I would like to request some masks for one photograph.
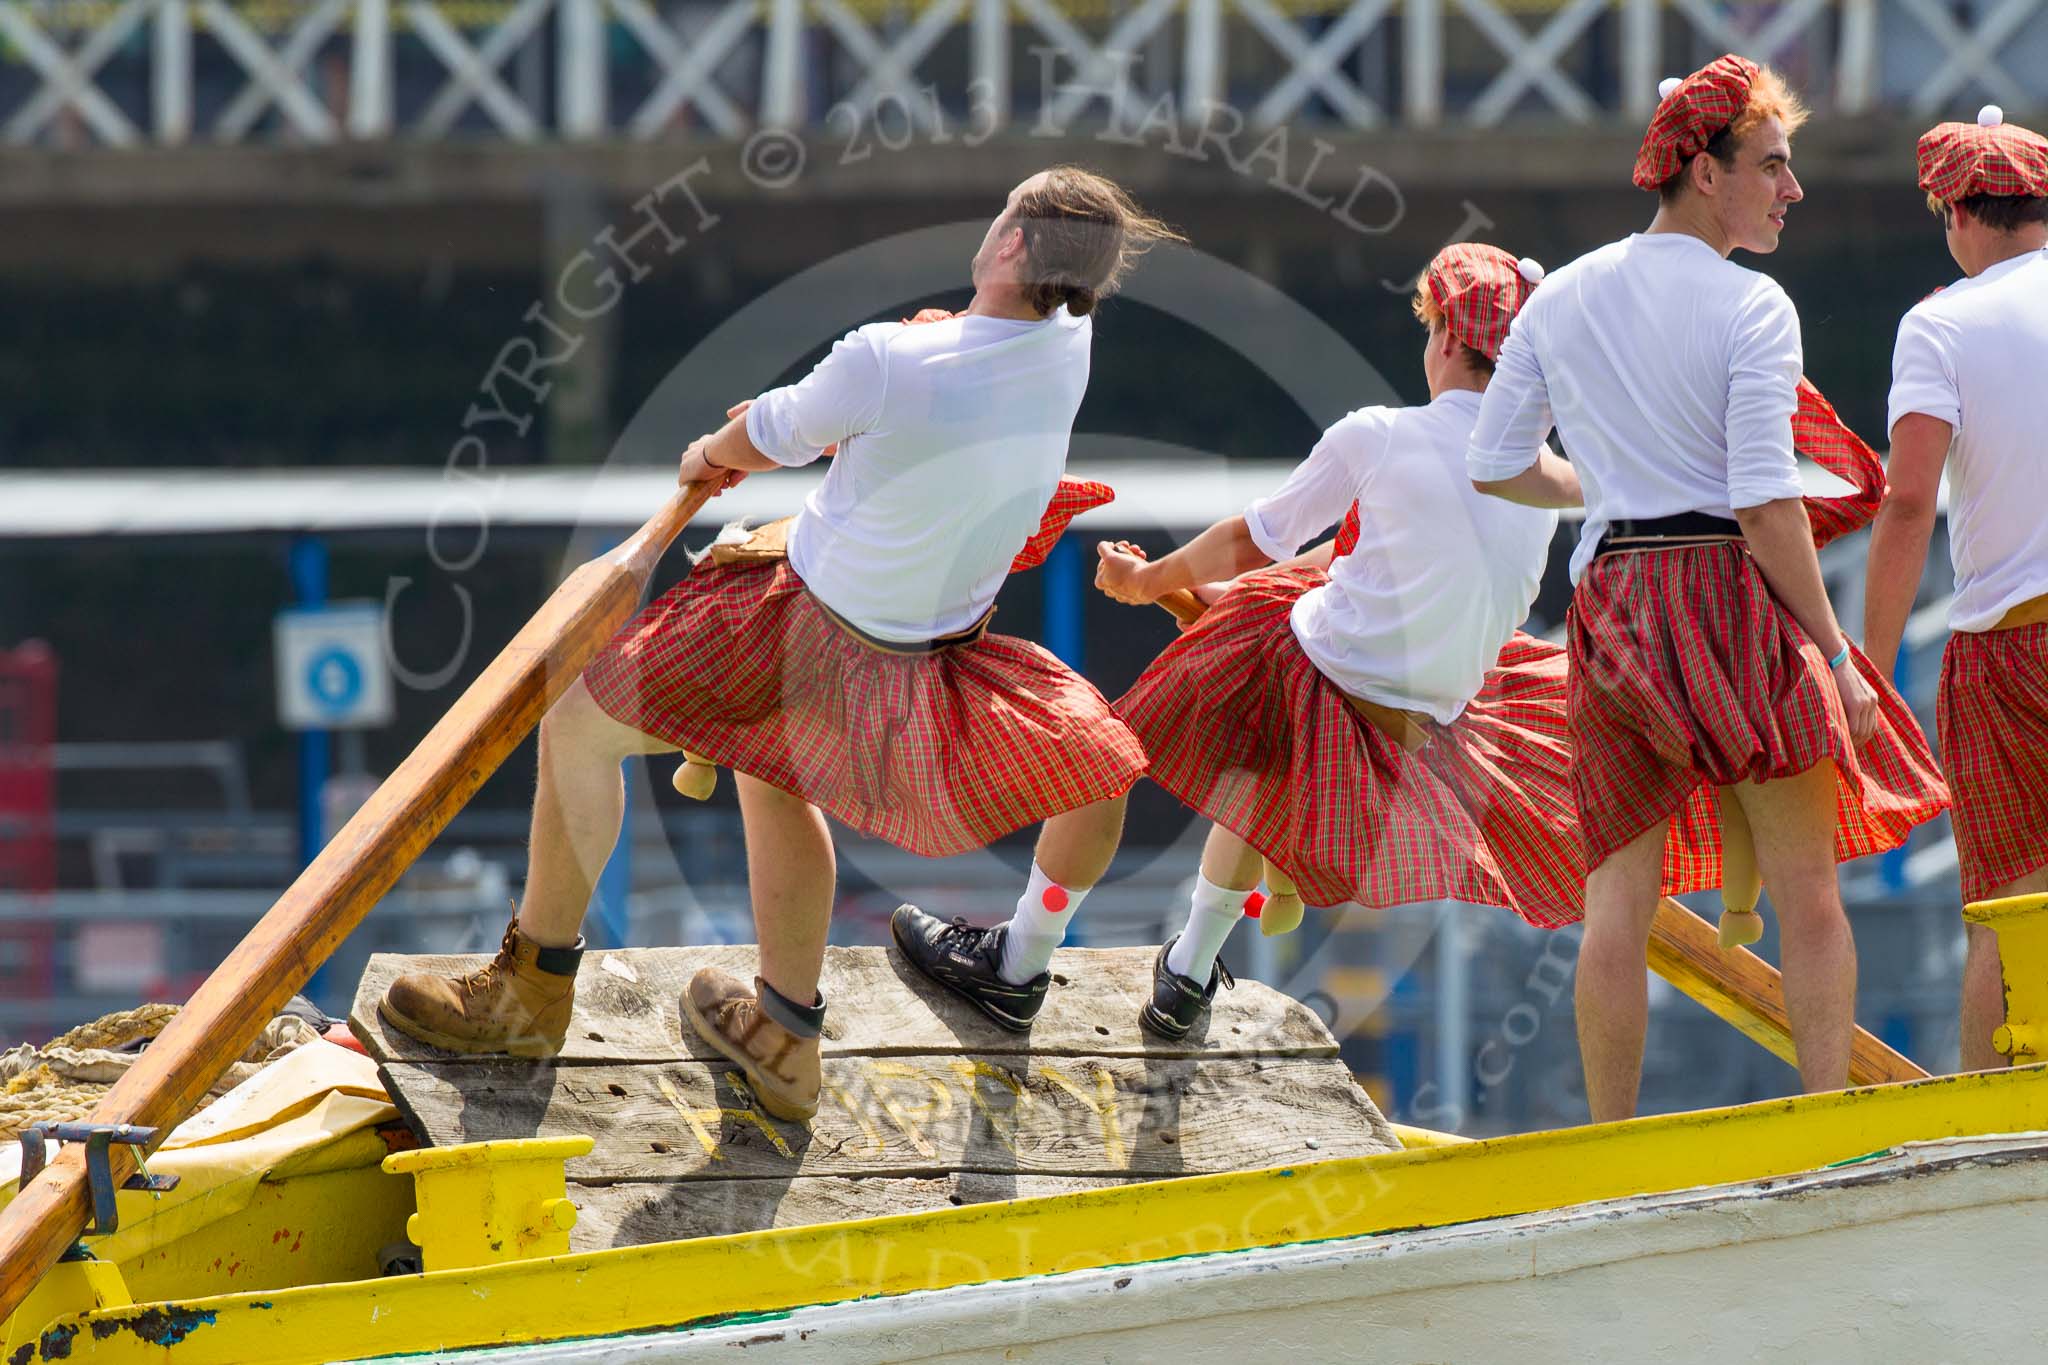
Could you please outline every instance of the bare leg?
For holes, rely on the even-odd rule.
[[[2010,1061],[1992,1047],[1992,1033],[2005,1022],[2006,1011],[2000,951],[1996,931],[1982,925],[1966,924],[1967,948],[1962,984],[1960,1070],[1967,1072],[2007,1067]],[[1987,900],[2048,892],[2048,868],[1996,889]]]
[[[1054,816],[1045,821],[1034,853],[1038,866],[1057,884],[1077,891],[1093,887],[1107,872],[1121,839],[1126,798],[1118,796]]]
[[[518,917],[521,934],[546,947],[574,944],[595,883],[618,840],[625,805],[620,763],[629,756],[674,751],[665,741],[641,733],[613,719],[596,702],[579,677],[550,709],[540,724],[538,780],[530,834],[528,875]]]
[[[1807,1093],[1844,1088],[1848,1084],[1857,977],[1853,936],[1840,899],[1835,858],[1837,769],[1829,759],[1804,773],[1763,784],[1745,783],[1733,789],[1749,817],[1759,869],[1779,918],[1785,1001],[1802,1083]]]
[[[835,854],[825,817],[815,806],[764,782],[736,772],[735,777],[745,830],[750,889],[759,946],[760,973],[770,986],[793,1002],[806,1005],[815,1000],[832,913],[836,878]]]
[[[1263,859],[1260,853],[1233,832],[1216,823],[1211,828],[1205,842],[1201,862],[1201,874],[1213,885],[1235,891],[1250,891],[1257,887],[1263,874]]]
[[[1636,1106],[1647,1023],[1647,950],[1660,888],[1668,822],[1647,831],[1603,860],[1588,876],[1584,933],[1576,969],[1575,1012],[1590,1113],[1595,1123],[1632,1117]]]

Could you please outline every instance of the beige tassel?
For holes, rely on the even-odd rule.
[[[717,777],[717,767],[708,759],[685,751],[683,763],[675,771],[672,777],[672,785],[679,794],[687,798],[701,801],[709,798],[715,789]]]
[[[1269,894],[1263,905],[1259,919],[1261,935],[1275,936],[1291,932],[1300,926],[1304,918],[1305,906],[1291,877],[1269,861],[1265,861],[1265,880]]]
[[[1754,849],[1753,834],[1745,813],[1731,790],[1722,787],[1717,794],[1722,829],[1723,867],[1721,894],[1724,908],[1719,923],[1719,944],[1725,951],[1760,941],[1765,927],[1756,907],[1763,889]]]

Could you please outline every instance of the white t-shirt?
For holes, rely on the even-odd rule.
[[[1479,494],[1465,470],[1464,455],[1480,405],[1480,394],[1454,389],[1422,407],[1358,409],[1333,425],[1277,492],[1248,506],[1244,515],[1254,543],[1275,561],[1291,558],[1358,501],[1361,533],[1357,549],[1333,563],[1329,584],[1304,594],[1292,608],[1291,626],[1306,655],[1339,689],[1379,704],[1422,712],[1447,725],[1460,715],[1536,597],[1558,515]]]
[[[862,630],[889,641],[924,641],[965,629],[989,610],[1016,554],[1037,528],[1065,467],[1072,425],[1088,381],[1092,323],[1061,310],[1037,322],[972,316],[925,324],[874,323],[849,332],[802,382],[761,394],[746,415],[748,436],[760,452],[786,467],[810,463],[832,442],[840,448],[823,483],[809,496],[789,535],[789,562],[817,599]]]
[[[1473,479],[1504,480],[1530,467],[1553,422],[1584,489],[1587,517],[1571,568],[1576,583],[1612,521],[1699,512],[1731,517],[1734,510],[1803,495],[1790,429],[1803,363],[1798,317],[1784,290],[1768,277],[1733,264],[1695,236],[1641,233],[1598,249],[1551,273],[1514,319],[1483,402],[1467,463]]]
[[[2048,592],[2048,411],[2048,252],[2032,252],[1996,265],[1923,301],[1906,314],[1898,331],[1889,406],[1891,428],[1910,412],[1928,414],[1955,428],[1945,470],[1949,486],[1948,531],[1957,585],[1949,620],[1954,631],[1986,631],[2014,605]]]

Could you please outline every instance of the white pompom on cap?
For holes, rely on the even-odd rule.
[[[1518,272],[1522,279],[1532,285],[1540,284],[1546,274],[1545,268],[1533,258],[1523,257],[1517,263]]]
[[[1666,78],[1659,83],[1658,90],[1660,101],[1669,99],[1683,84],[1682,78],[1673,76]]]
[[[1995,104],[1986,104],[1979,112],[1977,116],[1977,122],[1980,126],[1989,127],[1998,127],[2004,122],[2004,112],[2001,107]]]

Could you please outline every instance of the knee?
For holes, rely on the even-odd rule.
[[[1995,962],[1999,956],[1999,941],[1997,931],[1986,925],[1966,922],[1966,950],[1969,958],[1973,961],[1989,960]]]
[[[579,677],[543,715],[539,728],[539,741],[544,752],[572,752],[579,756],[616,758],[621,760],[628,755],[617,743],[615,735],[622,727],[605,712]]]

